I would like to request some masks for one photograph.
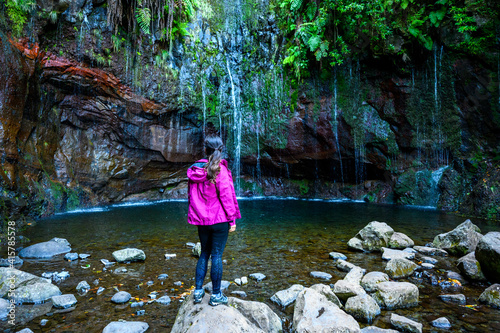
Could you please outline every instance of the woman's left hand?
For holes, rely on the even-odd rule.
[[[231,224],[229,231],[230,232],[234,232],[236,229],[236,224],[232,225]]]

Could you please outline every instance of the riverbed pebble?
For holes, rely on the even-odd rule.
[[[422,263],[421,266],[423,269],[433,269],[435,266],[433,264],[427,263]]]
[[[361,295],[366,293],[365,291],[359,284],[350,282],[345,280],[338,280],[335,284],[333,290],[334,293],[337,297],[343,301],[345,301],[349,298],[354,296]]]
[[[17,333],[34,333],[31,329],[27,328],[25,328],[21,330],[16,332]]]
[[[103,333],[115,333],[119,332],[134,333],[142,333],[146,331],[149,327],[149,326],[146,322],[134,321],[115,321],[110,323],[106,326],[102,332]]]
[[[78,258],[83,260],[88,258],[89,256],[90,258],[90,254],[79,254],[78,256],[80,257]]]
[[[406,332],[417,333],[422,333],[422,324],[403,316],[398,315],[392,312],[390,320],[393,326]]]
[[[103,287],[99,287],[96,293],[98,295],[102,294],[103,291],[104,293],[105,288]]]
[[[330,280],[332,277],[332,275],[328,273],[324,272],[314,271],[312,272],[310,272],[310,274],[312,277],[321,279],[326,280]]]
[[[357,266],[353,264],[342,259],[338,259],[336,263],[337,268],[342,271],[348,272],[353,268]]]
[[[112,262],[106,259],[101,259],[100,261],[106,266],[110,266],[115,264],[117,262]]]
[[[422,262],[425,263],[426,263],[434,265],[438,263],[438,260],[437,259],[425,256],[421,257]]]
[[[247,297],[247,296],[246,292],[242,291],[233,291],[230,293],[239,297],[243,297],[243,298]]]
[[[166,260],[174,258],[178,255],[174,254],[169,254],[167,253],[163,256],[165,256],[165,259],[168,259]]]
[[[46,326],[48,324],[49,320],[47,319],[43,319],[40,321],[40,325],[42,326]]]
[[[443,301],[449,303],[453,303],[461,305],[465,305],[466,303],[466,296],[462,294],[446,294],[444,295],[439,295],[438,297]]]
[[[144,302],[142,301],[138,301],[140,302],[133,302],[130,304],[131,308],[140,307],[144,306]]]
[[[112,253],[113,256],[117,262],[127,262],[144,261],[146,258],[145,252],[141,250],[136,248],[127,248],[125,249],[117,250]]]
[[[81,293],[85,293],[89,291],[87,290],[90,290],[90,286],[86,281],[82,281],[77,285],[76,290]]]
[[[267,277],[264,274],[260,273],[253,273],[249,275],[249,277],[257,281],[258,282],[259,282],[265,279]]]
[[[66,253],[64,257],[65,260],[69,261],[73,261],[78,259],[79,257],[77,253],[73,253],[69,252],[71,253]]]
[[[334,260],[342,259],[343,260],[347,260],[347,256],[341,253],[337,252],[330,252],[329,255],[330,258]]]
[[[438,328],[443,329],[447,329],[451,328],[451,324],[447,318],[443,317],[441,317],[431,322],[432,326]]]
[[[116,268],[113,272],[115,274],[122,274],[127,272],[128,270],[124,267],[120,267]]]
[[[167,305],[171,303],[171,300],[169,296],[165,295],[166,296],[163,296],[155,300],[155,302],[156,302],[163,305]]]
[[[131,298],[131,294],[125,291],[120,291],[114,295],[113,296],[111,299],[111,302],[118,304],[122,304],[128,302]]]
[[[158,280],[166,280],[164,279],[168,278],[168,274],[162,273],[164,274],[160,274],[158,277]]]
[[[173,283],[175,286],[182,286],[182,282],[181,281],[177,281]]]
[[[62,309],[66,309],[72,307],[75,303],[76,305],[77,301],[76,297],[72,294],[63,294],[65,295],[61,295],[53,296],[51,299],[54,307],[57,308]]]

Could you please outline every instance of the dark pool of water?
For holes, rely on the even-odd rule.
[[[175,298],[193,285],[194,268],[197,260],[185,244],[197,241],[196,228],[186,223],[187,202],[165,202],[149,205],[109,207],[100,211],[63,214],[41,220],[24,234],[35,243],[48,240],[54,237],[66,238],[71,244],[74,252],[92,254],[86,261],[68,262],[59,257],[44,261],[26,260],[21,269],[40,276],[44,272],[67,270],[72,276],[58,285],[63,293],[76,293],[75,286],[84,279],[95,288],[94,281],[98,279],[99,285],[106,288],[103,294],[97,296],[94,290],[84,296],[78,296],[77,309],[72,312],[39,317],[22,326],[40,330],[40,319],[47,318],[50,324],[44,331],[59,332],[100,332],[111,321],[120,319],[147,321],[150,326],[149,332],[169,332],[173,324],[180,304],[176,298],[168,307],[154,303],[143,306],[146,313],[142,316],[133,315],[137,309],[110,303],[114,285],[140,299],[147,298],[150,292],[158,290],[159,296],[168,295]],[[310,271],[324,271],[333,275],[332,283],[346,275],[336,269],[327,253],[334,251],[346,253],[349,261],[370,271],[383,271],[385,265],[379,253],[367,254],[352,252],[347,249],[347,241],[369,222],[374,220],[386,222],[397,231],[408,234],[418,246],[431,242],[436,234],[451,230],[466,218],[430,210],[356,203],[288,200],[240,200],[243,219],[238,221],[236,232],[230,235],[224,256],[227,261],[223,278],[230,281],[259,271],[268,277],[260,283],[253,281],[242,287],[231,285],[230,290],[244,290],[248,295],[247,299],[265,302],[287,322],[292,318],[293,306],[282,311],[269,300],[274,293],[297,283],[307,286],[324,282],[310,277]],[[414,318],[424,324],[424,330],[432,330],[430,321],[445,315],[453,325],[453,331],[489,332],[499,330],[500,311],[481,306],[474,310],[441,302],[436,296],[443,293],[465,293],[469,304],[477,304],[477,298],[486,285],[467,285],[457,290],[445,290],[416,279],[409,279],[420,287],[420,306],[407,310],[395,310],[396,313]],[[105,271],[100,259],[113,260],[112,252],[127,247],[135,247],[143,250],[147,257],[146,262],[116,265]],[[500,229],[494,223],[473,219],[483,233]],[[383,311],[373,324],[389,328],[390,311]],[[442,260],[437,267],[454,270],[454,258]],[[117,267],[127,267],[126,274],[113,274]],[[178,257],[168,260],[164,259],[164,253],[175,253]],[[162,282],[156,278],[165,272],[170,276]],[[173,284],[177,281],[183,282],[181,288]],[[154,281],[153,285],[147,287],[147,281]]]

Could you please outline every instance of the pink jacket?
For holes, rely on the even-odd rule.
[[[235,219],[240,219],[241,216],[235,193],[232,176],[226,160],[221,160],[220,165],[220,171],[216,178],[216,184],[214,184],[207,179],[207,173],[205,168],[194,165],[187,170],[188,181],[188,198],[189,202],[188,219],[188,223],[195,225],[211,225],[223,222],[227,222],[231,225],[235,225]],[[208,162],[205,158],[196,162],[202,165]]]

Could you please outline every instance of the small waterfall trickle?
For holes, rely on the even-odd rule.
[[[236,97],[235,86],[232,73],[231,72],[231,67],[229,63],[229,59],[227,59],[227,66],[228,74],[230,79],[231,87],[231,95],[233,106],[233,133],[235,148],[234,167],[235,179],[235,186],[236,190],[240,190],[240,174],[241,172],[240,168],[241,160],[241,140],[242,120],[240,107]]]
[[[332,121],[333,125],[333,129],[335,137],[337,152],[340,165],[340,171],[342,184],[344,184],[344,178],[342,160],[338,131],[338,122],[339,124],[338,117],[338,105],[337,92],[338,88],[337,75],[337,69],[335,66],[334,72],[334,76],[333,99],[333,106],[334,116]]]
[[[430,206],[435,207],[437,207],[437,204],[439,200],[439,193],[438,186],[439,182],[441,179],[444,172],[448,167],[448,165],[446,165],[432,172],[431,177],[431,187],[429,191],[429,194]]]

